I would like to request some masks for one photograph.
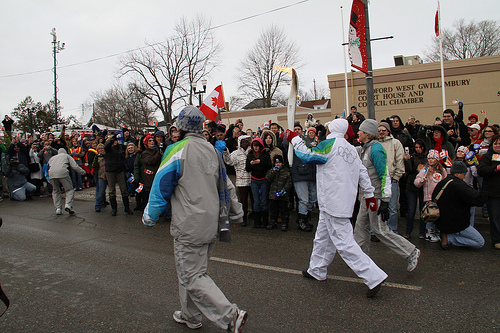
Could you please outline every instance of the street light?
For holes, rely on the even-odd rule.
[[[65,43],[61,43],[60,41],[57,41],[56,30],[57,29],[53,28],[50,34],[53,36],[52,45],[53,43],[53,53],[54,65],[53,69],[54,77],[54,97],[55,119],[55,124],[57,124],[58,114],[58,105],[57,90],[58,92],[57,83],[57,74],[56,70],[57,64],[57,59],[56,54],[65,49]]]
[[[193,92],[196,96],[197,94],[199,99],[199,103],[198,107],[200,107],[202,103],[202,94],[206,93],[206,89],[207,81],[206,79],[202,79],[201,81],[203,88],[203,90],[199,90],[199,91],[196,90],[197,84],[197,82],[192,82],[191,87],[192,85]]]

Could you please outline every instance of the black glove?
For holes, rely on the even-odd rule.
[[[382,201],[379,208],[378,213],[378,215],[382,215],[381,216],[382,221],[388,221],[389,217],[389,207],[388,202],[386,202]]]

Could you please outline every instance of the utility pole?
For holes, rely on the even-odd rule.
[[[58,105],[57,90],[58,92],[57,83],[57,77],[58,79],[57,72],[57,53],[58,53],[65,48],[65,43],[61,43],[60,41],[57,41],[56,30],[57,29],[53,28],[50,34],[53,36],[52,45],[53,43],[53,61],[54,61],[53,65],[54,81],[53,80],[54,88],[54,102],[55,124],[57,124],[58,120]]]
[[[367,67],[368,73],[365,78],[366,80],[367,106],[368,118],[372,119],[376,119],[375,114],[374,94],[373,79],[372,59],[371,50],[370,30],[369,25],[368,0],[363,0],[365,9],[365,23],[366,45],[367,63]]]

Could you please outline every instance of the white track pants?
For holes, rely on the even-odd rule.
[[[388,275],[383,271],[372,261],[368,255],[363,252],[359,246],[354,240],[352,226],[348,218],[340,218],[334,217],[320,210],[318,225],[314,240],[314,244],[309,266],[308,273],[319,280],[325,280],[327,275],[327,268],[334,258],[336,251],[352,270],[362,279],[370,290],[386,279]]]

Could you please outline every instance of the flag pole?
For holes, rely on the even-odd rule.
[[[227,115],[228,125],[228,127],[231,123],[230,124],[229,111],[228,103],[226,103],[225,98],[225,93],[223,88],[223,84],[221,80],[221,89],[224,100],[224,107]],[[220,116],[220,120],[222,120],[222,116]]]
[[[346,60],[346,48],[348,47],[345,41],[344,21],[343,18],[343,6],[341,6],[341,18],[342,30],[343,50],[344,59],[345,77],[345,89],[346,97],[345,102],[346,118],[347,116],[348,109],[349,111],[348,104],[349,102],[348,85],[347,67]]]
[[[370,34],[369,19],[368,4],[368,0],[363,0],[365,8],[365,25],[366,47],[367,65],[367,69],[368,73],[365,77],[366,83],[367,105],[367,110],[368,118],[372,119],[376,119],[375,114],[374,92],[373,79],[372,59],[371,50]]]
[[[441,22],[440,4],[439,0],[438,1],[438,26],[439,36],[440,56],[440,64],[441,76],[442,94],[442,98],[443,112],[446,108],[446,101],[445,90],[444,71],[443,52],[442,43]]]

